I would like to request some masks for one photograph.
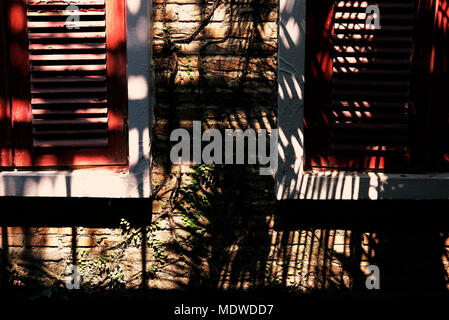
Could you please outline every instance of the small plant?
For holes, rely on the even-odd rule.
[[[192,61],[190,57],[188,56],[186,56],[187,62],[186,66],[184,67],[186,67],[188,71],[187,72],[188,77],[189,76],[190,81],[191,83],[194,79],[193,72],[193,68],[191,64]]]
[[[91,257],[89,250],[85,249],[78,249],[77,252],[78,257],[77,260],[77,265],[79,269],[82,284],[87,288],[92,287],[106,287],[110,289],[117,289],[124,288],[126,284],[124,273],[119,263],[123,255],[123,252],[118,252],[112,249],[106,251],[97,257]]]
[[[171,44],[172,42],[172,32],[171,27],[167,26],[168,27],[163,28],[164,34],[165,32],[165,37],[167,41],[167,42]]]
[[[157,231],[161,230],[161,219],[158,219],[147,226],[146,226],[144,231],[145,233],[146,243],[145,243],[148,248],[152,249],[155,261],[150,267],[148,271],[150,275],[155,275],[158,270],[158,266],[164,265],[166,263],[167,255],[165,252],[164,245],[156,236]],[[122,234],[127,236],[126,242],[130,243],[139,248],[142,244],[143,238],[142,229],[137,229],[133,228],[129,222],[124,219],[122,219],[120,224],[122,229]],[[164,209],[166,205],[164,205],[160,208]]]

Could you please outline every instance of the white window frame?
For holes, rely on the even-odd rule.
[[[359,173],[346,171],[304,172],[304,129],[303,124],[304,112],[304,91],[305,40],[306,22],[306,0],[279,0],[278,70],[278,116],[279,142],[278,146],[279,156],[275,192],[277,200],[292,199],[449,199],[449,173],[430,172],[426,174]]]
[[[81,169],[66,171],[6,171],[0,172],[0,196],[62,197],[139,198],[147,198],[151,196],[150,179],[151,158],[150,153],[150,132],[154,99],[152,86],[154,81],[148,81],[152,77],[149,66],[152,53],[151,43],[152,33],[152,25],[148,23],[152,10],[152,1],[127,0],[127,55],[128,63],[127,67],[128,85],[128,116],[129,130],[128,134],[129,170],[112,170],[108,168]]]

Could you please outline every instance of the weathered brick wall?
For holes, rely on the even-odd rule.
[[[79,265],[84,285],[112,288],[137,287],[144,282],[151,288],[177,288],[205,286],[216,288],[249,288],[261,286],[287,286],[302,291],[321,289],[361,288],[364,282],[363,273],[365,267],[384,255],[383,261],[394,261],[395,252],[385,250],[389,243],[387,236],[370,231],[328,226],[317,227],[300,222],[284,227],[276,221],[282,213],[275,200],[273,178],[259,175],[258,166],[228,165],[210,167],[176,166],[169,162],[170,132],[177,128],[191,128],[194,120],[202,121],[203,128],[241,128],[270,129],[275,127],[277,104],[276,60],[277,46],[277,2],[273,0],[234,0],[222,1],[176,0],[153,0],[153,69],[156,106],[154,111],[153,152],[154,159],[152,176],[155,193],[151,210],[140,202],[124,210],[124,215],[145,217],[146,225],[117,221],[104,226],[88,227],[76,221],[55,227],[25,227],[6,225],[1,228],[3,280],[17,286],[28,286],[43,282],[64,288],[63,280],[66,267],[72,263]],[[291,209],[299,215],[314,212],[309,203],[306,209]],[[442,247],[449,245],[447,234],[441,234]],[[156,223],[147,224],[152,214]],[[442,260],[447,265],[447,253]]]
[[[156,102],[154,136],[155,154],[154,181],[164,187],[160,193],[169,192],[180,179],[182,184],[191,181],[188,175],[176,175],[180,169],[167,161],[170,148],[169,135],[174,128],[192,128],[192,121],[202,121],[203,128],[234,129],[270,129],[275,126],[277,90],[276,74],[277,32],[277,2],[271,0],[249,1],[169,1],[154,2],[154,60],[156,80]],[[213,210],[206,207],[196,208],[207,222],[191,228],[189,218],[175,210],[169,214],[179,218],[180,224],[170,224],[177,232],[184,232],[183,236],[171,236],[170,240],[183,248],[171,249],[171,253],[183,257],[187,262],[179,268],[178,261],[166,268],[161,268],[161,274],[168,272],[169,277],[174,275],[169,271],[173,267],[181,270],[177,277],[183,283],[195,286],[203,284],[217,287],[231,287],[259,285],[264,282],[264,270],[268,254],[268,222],[273,213],[274,207],[273,178],[258,176],[257,166],[216,166],[213,175],[219,185],[216,189],[220,196],[207,195]],[[194,244],[185,245],[196,231],[204,228],[204,236],[193,236]],[[153,205],[157,213],[161,207],[170,205],[162,199]],[[170,179],[169,173],[174,173],[174,179]]]

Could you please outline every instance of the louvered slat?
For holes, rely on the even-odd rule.
[[[44,0],[28,0],[27,9],[31,83],[33,124],[33,146],[39,148],[95,148],[108,146],[108,96],[107,81],[105,0],[74,0],[66,1]],[[72,12],[68,6],[78,6],[79,10]],[[69,16],[79,16],[79,22]]]
[[[407,150],[408,116],[408,106],[410,98],[410,78],[411,70],[410,63],[413,31],[414,1],[407,0],[399,1],[384,0],[372,1],[343,1],[335,0],[333,44],[333,68],[331,116],[331,149],[346,152],[362,151],[379,153],[403,151]],[[367,16],[365,10],[368,5],[378,5],[380,10],[380,29],[369,28],[365,25]]]

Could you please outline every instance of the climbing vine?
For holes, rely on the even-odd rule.
[[[234,0],[224,0],[204,1],[201,5],[201,20],[188,35],[180,38],[174,35],[177,31],[174,25],[169,24],[167,9],[167,0],[162,5],[163,43],[162,54],[166,68],[164,82],[167,86],[167,97],[168,113],[161,120],[167,120],[166,133],[179,128],[181,121],[178,110],[182,102],[178,100],[181,92],[189,91],[195,99],[195,104],[199,109],[199,115],[204,130],[211,125],[208,122],[210,104],[226,106],[221,110],[224,119],[210,123],[220,129],[231,127],[233,107],[241,107],[248,115],[252,115],[251,105],[245,101],[244,86],[249,77],[250,66],[255,56],[261,54],[256,42],[262,42],[260,34],[260,25],[277,5],[264,0],[251,1],[243,4]],[[225,227],[231,223],[236,204],[244,195],[240,188],[230,188],[225,185],[232,181],[241,185],[242,176],[236,175],[236,170],[220,165],[196,165],[187,172],[181,166],[175,174],[171,163],[167,162],[165,166],[167,173],[163,180],[154,185],[154,198],[160,205],[154,214],[154,219],[162,219],[170,224],[169,228],[173,234],[168,243],[164,243],[164,249],[176,251],[178,258],[166,259],[166,263],[153,266],[152,273],[162,272],[165,267],[175,264],[184,258],[188,258],[199,273],[201,273],[201,261],[208,258],[210,264],[218,264],[217,270],[221,270],[223,265],[228,261],[227,242],[223,241],[222,249],[215,248],[214,256],[221,257],[210,259],[212,243],[219,240],[213,238],[212,234],[222,234],[213,228]],[[238,76],[232,79],[232,84],[224,84],[224,92],[229,92],[229,96],[235,100],[230,104],[224,101],[211,101],[219,87],[212,81],[219,81],[218,66],[210,68],[211,52],[219,52],[220,46],[227,47],[231,55],[225,58],[230,68],[238,71]],[[225,7],[225,23],[219,27],[227,29],[220,37],[212,37],[208,30],[218,9]],[[254,266],[255,273],[265,273],[265,266]],[[186,74],[185,82],[179,79],[179,75],[184,70]],[[194,43],[195,53],[184,50]],[[178,229],[185,231],[181,236],[174,230]],[[160,137],[154,134],[156,140]]]
[[[152,200],[161,205],[152,214],[152,223],[136,224],[124,219],[119,223],[123,238],[113,245],[96,254],[86,249],[77,249],[75,256],[62,262],[68,265],[76,262],[80,271],[82,290],[90,294],[96,289],[121,290],[135,278],[127,276],[122,263],[128,249],[149,250],[149,262],[145,265],[144,276],[151,280],[163,275],[173,265],[190,262],[193,270],[201,279],[202,263],[206,259],[213,270],[222,270],[224,265],[229,261],[229,253],[227,249],[233,242],[215,238],[224,234],[218,228],[229,228],[234,218],[233,212],[244,200],[245,195],[241,188],[232,188],[242,184],[243,175],[238,174],[240,169],[232,170],[220,165],[195,165],[187,172],[180,166],[175,174],[170,170],[163,181],[156,183],[152,186]],[[168,60],[164,69],[168,84],[169,130],[180,127],[176,109],[179,105],[177,77],[180,70],[186,70],[188,80],[189,90],[197,94],[198,100],[194,103],[200,107],[200,119],[205,130],[209,115],[210,97],[214,96],[215,86],[210,83],[215,79],[214,68],[209,68],[207,52],[211,47],[220,45],[243,34],[246,38],[243,45],[235,49],[235,56],[239,57],[240,72],[229,94],[239,99],[244,82],[247,78],[249,66],[255,52],[253,46],[258,39],[257,18],[272,9],[264,0],[250,2],[238,5],[236,0],[216,0],[202,2],[201,21],[188,35],[182,38],[176,38],[174,27],[167,24],[167,0],[163,0],[163,49],[162,56]],[[211,23],[218,7],[226,5],[226,31],[221,38],[207,37],[206,29]],[[63,280],[66,274],[54,275],[54,279],[59,279],[55,286],[38,291],[35,298],[50,297],[58,290],[65,289]],[[198,40],[200,44],[194,57],[183,50],[186,46]],[[10,281],[16,282],[25,281],[15,269],[10,269]],[[241,19],[250,22],[244,31],[237,29],[235,22]],[[226,118],[216,126],[230,126],[230,115],[223,111]],[[172,236],[168,239],[162,240],[159,236],[162,231],[168,231]],[[266,265],[254,265],[256,271],[264,272]],[[236,7],[248,7],[237,13]],[[142,277],[141,269],[135,277]],[[245,104],[240,104],[244,108],[250,108]],[[212,245],[219,242],[221,246]],[[171,256],[171,251],[177,254]],[[212,246],[215,253],[211,253]]]

